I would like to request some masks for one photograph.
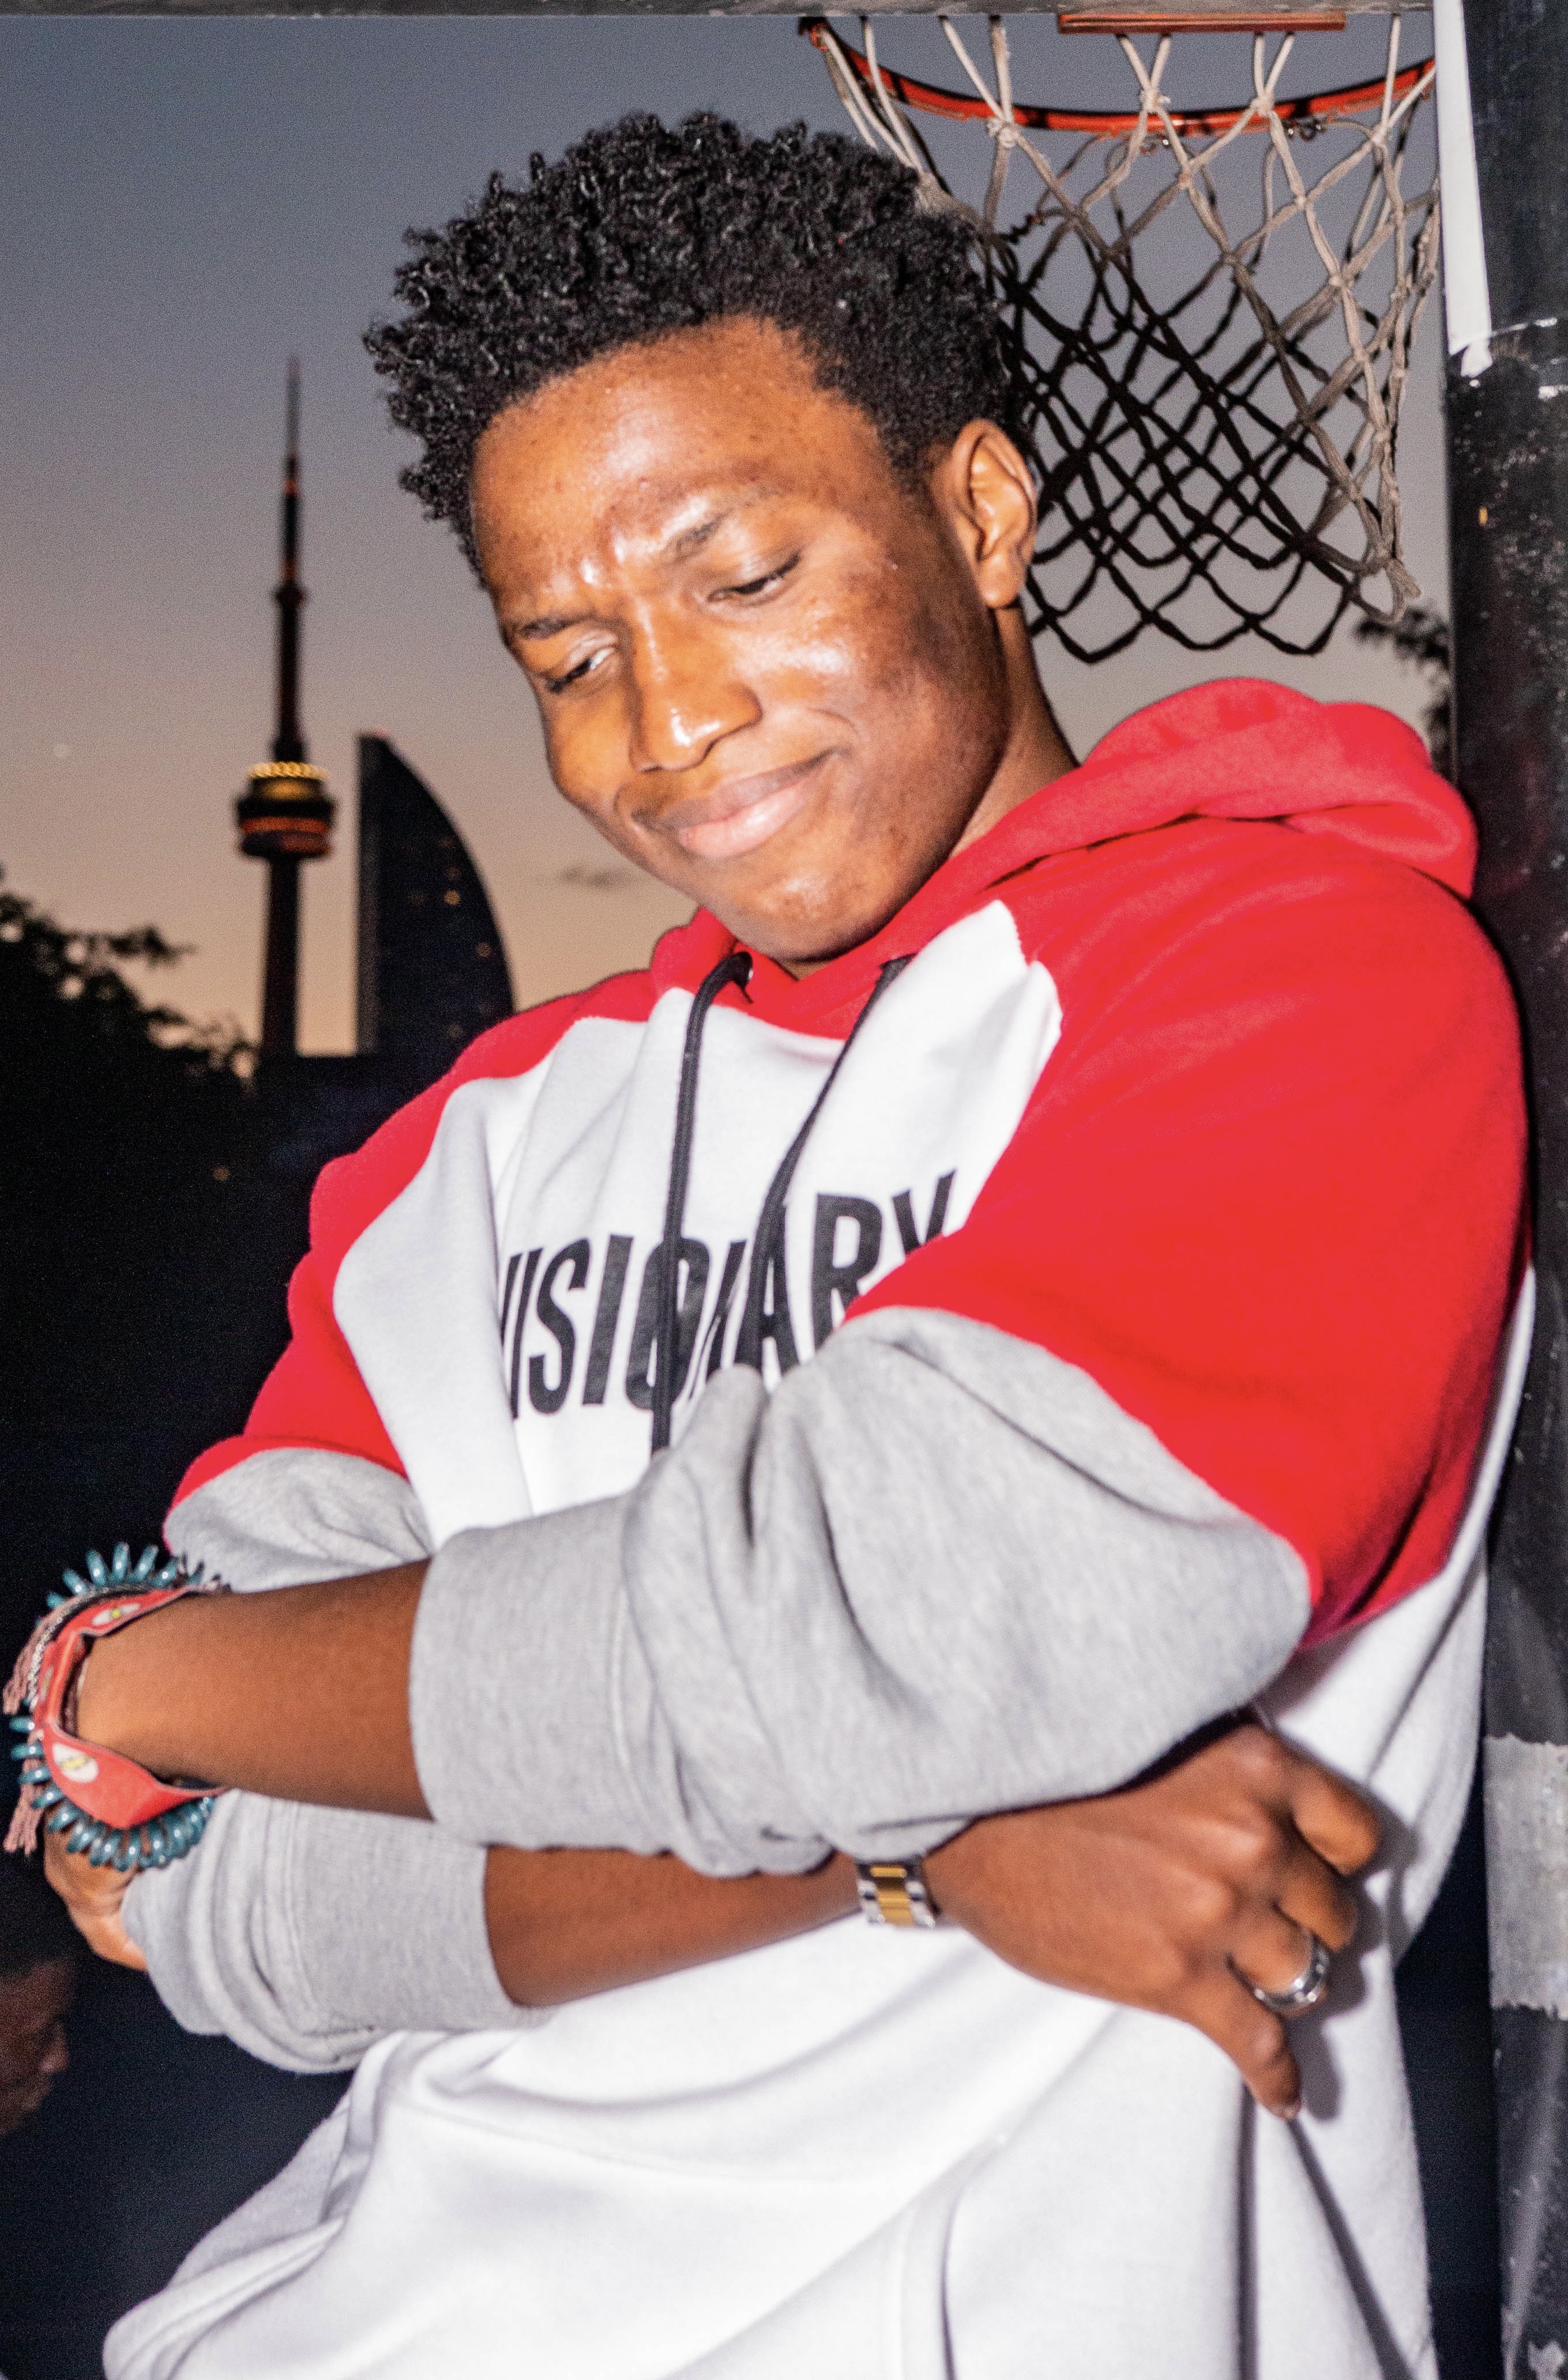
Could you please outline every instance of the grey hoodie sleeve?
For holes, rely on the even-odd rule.
[[[145,1953],[158,1994],[187,2031],[226,2034],[261,2058],[298,2071],[350,2067],[381,2034],[407,2027],[458,2029],[516,2025],[535,2021],[506,1999],[491,1961],[483,1911],[484,1852],[427,1824],[225,1794],[197,1854],[133,1879],[124,1905],[128,1930]],[[277,1451],[259,1454],[176,1506],[167,1528],[172,1548],[242,1589],[266,1588],[379,1569],[428,1556],[431,1545],[417,1500],[406,1482],[370,1462],[326,1452]]]
[[[124,1904],[128,1929],[145,1954],[160,1998],[188,2032],[225,2034],[265,2061],[297,2071],[351,2068],[378,2037],[403,2028],[447,2030],[506,2027],[534,2021],[506,1999],[491,1961],[483,1911],[484,1850],[461,1843],[428,1824],[229,1794],[221,1799],[198,1854],[135,1879]]]
[[[1080,1371],[987,1325],[908,1308],[853,1319],[769,1398],[755,1374],[737,1367],[708,1384],[678,1444],[625,1497],[453,1538],[432,1563],[417,1621],[409,1688],[416,1757],[428,1803],[443,1827],[472,1842],[667,1849],[712,1874],[805,1869],[835,1847],[864,1857],[926,1851],[982,1813],[1104,1791],[1134,1775],[1196,1728],[1256,1694],[1285,1663],[1309,1616],[1306,1572],[1293,1548],[1218,1497]]]

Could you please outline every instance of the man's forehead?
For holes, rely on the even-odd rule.
[[[800,349],[765,325],[737,321],[609,354],[551,383],[495,418],[480,441],[472,467],[475,522],[487,565],[504,555],[508,573],[557,566],[565,548],[606,542],[610,527],[626,546],[680,559],[679,542],[711,537],[719,519],[787,497],[844,495],[879,468],[881,449],[870,422],[843,398],[820,386]]]

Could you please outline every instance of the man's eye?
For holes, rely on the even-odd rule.
[[[586,675],[602,657],[598,652],[590,654],[569,670],[558,675],[543,675],[543,685],[553,694],[560,693]]]
[[[717,592],[721,601],[735,598],[744,599],[766,593],[784,581],[796,566],[800,558],[797,554],[755,578],[721,589]]]

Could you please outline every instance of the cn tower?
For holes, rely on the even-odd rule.
[[[300,614],[307,597],[298,577],[301,511],[299,461],[299,372],[297,359],[288,366],[286,434],[281,512],[281,569],[274,598],[278,612],[276,644],[276,727],[270,761],[252,769],[236,808],[241,853],[267,862],[268,882],[261,1053],[262,1062],[292,1057],[297,1050],[299,944],[299,873],[302,863],[328,856],[335,808],[322,771],[309,764],[299,717]]]

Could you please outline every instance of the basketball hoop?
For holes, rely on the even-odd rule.
[[[1278,91],[1294,40],[1254,31],[1252,95],[1230,106],[1177,109],[1163,93],[1173,33],[1161,30],[1148,59],[1125,32],[1116,37],[1131,79],[1122,111],[1051,108],[1015,101],[1005,21],[991,18],[989,80],[951,18],[939,19],[970,88],[944,90],[884,66],[869,17],[857,50],[820,17],[803,20],[858,132],[918,175],[928,204],[960,210],[974,225],[988,276],[1011,327],[1042,507],[1030,589],[1030,620],[1086,662],[1109,658],[1151,625],[1193,651],[1216,651],[1252,632],[1286,653],[1320,652],[1348,608],[1395,622],[1419,590],[1403,559],[1395,444],[1412,335],[1436,272],[1439,229],[1437,175],[1406,190],[1412,131],[1435,79],[1430,63],[1400,69],[1398,15],[1390,18],[1385,73],[1376,81],[1293,100]],[[971,206],[941,178],[917,119],[920,115],[982,125],[992,143],[981,201]],[[1028,212],[1008,225],[1002,211],[1015,162],[1035,176]]]

